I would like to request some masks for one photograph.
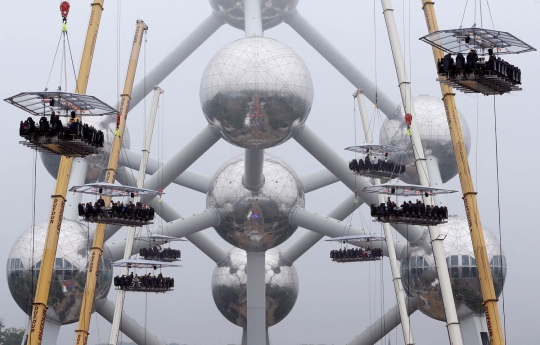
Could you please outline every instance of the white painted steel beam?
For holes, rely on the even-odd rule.
[[[79,186],[84,185],[88,168],[88,164],[84,158],[74,158],[72,162],[72,166],[68,184],[68,190],[74,186]],[[82,198],[82,193],[69,193],[69,191],[66,195],[66,201],[64,211],[64,218],[77,221],[78,219],[78,206],[81,202]]]
[[[331,238],[349,235],[367,235],[371,234],[362,229],[352,226],[345,222],[334,219],[327,216],[322,216],[308,211],[300,207],[295,207],[291,212],[289,216],[289,222],[293,225],[301,227],[312,231],[324,236],[333,237]],[[382,241],[378,241],[376,242],[371,242],[369,247],[382,249],[385,256],[388,256],[388,251],[386,243]]]
[[[170,53],[151,70],[133,89],[130,104],[130,110],[134,108],[139,102],[143,100],[146,95],[151,92],[154,85],[158,85],[197,49],[225,23],[216,14],[212,13]],[[119,109],[118,104],[116,109]]]
[[[356,190],[361,191],[364,187],[373,186],[370,182],[363,177],[353,175],[348,168],[348,164],[307,126],[296,128],[293,133],[293,138],[324,166],[338,178],[352,191]],[[420,227],[416,226],[400,224],[392,224],[393,227],[412,244],[418,244],[424,237],[424,232]],[[358,195],[366,204],[370,205],[378,202],[377,196],[373,194],[359,192]]]
[[[123,333],[137,344],[142,345],[167,345],[161,341],[142,326],[140,325],[132,318],[125,312],[122,312],[121,322],[120,325],[120,329]],[[115,307],[113,302],[109,300],[106,300],[102,307],[96,310],[98,313],[100,315],[108,321],[112,323],[114,314],[114,309]]]
[[[145,188],[155,190],[164,189],[170,184],[198,159],[221,138],[215,134],[209,126],[207,126],[182,149],[149,178],[145,184]],[[147,203],[156,197],[150,197],[148,198],[143,198],[143,202]]]
[[[265,275],[266,271],[265,266],[265,251],[247,251],[246,271],[247,275],[247,344],[252,345],[265,344],[267,339],[266,316],[266,292]]]
[[[383,223],[382,225],[388,247],[388,255],[393,279],[394,289],[396,295],[397,305],[399,310],[404,340],[404,345],[413,345],[414,343],[412,331],[407,313],[406,300],[406,294],[403,286],[392,233],[391,228],[389,223]],[[357,92],[353,95],[357,100],[359,107],[359,111],[363,126],[366,142],[371,143],[373,142],[372,133],[369,123],[362,90],[357,90]],[[378,204],[385,203],[384,195],[378,193]],[[381,180],[377,178],[373,180],[375,185],[380,184]]]
[[[226,260],[228,253],[217,245],[205,235],[199,232],[185,237],[189,241],[210,258],[218,264]],[[160,217],[167,222],[169,222],[183,218],[180,214],[165,201],[159,202],[155,198],[147,204],[154,208]],[[121,176],[117,176],[117,181],[124,185],[134,186],[136,183],[134,177],[129,174],[125,174]],[[120,255],[114,253],[122,252],[126,241],[119,241],[108,245],[113,255]],[[166,228],[162,230],[166,236],[168,234]],[[135,245],[134,250],[139,250]]]
[[[187,170],[175,179],[174,179],[173,183],[199,192],[206,194],[210,183],[211,178],[198,173]],[[128,150],[124,150],[121,155],[119,160],[119,164],[134,170],[138,170],[139,168],[141,158],[141,154],[136,153]],[[146,173],[152,175],[158,171],[163,164],[162,162],[150,158],[147,164]]]
[[[264,150],[260,149],[245,149],[245,156],[244,175],[242,179],[242,183],[245,188],[251,191],[257,191],[261,189],[264,185],[265,180],[263,175],[264,155]]]
[[[296,10],[285,22],[302,37],[332,65],[348,80],[358,89],[364,89],[367,98],[374,104],[378,103],[379,108],[387,117],[392,118],[399,114],[398,107],[381,89],[377,89],[374,83],[372,82],[326,38]]]
[[[430,186],[430,182],[426,160],[416,117],[411,89],[406,70],[392,7],[391,0],[381,0],[389,38],[393,56],[401,95],[405,113],[412,114],[412,119],[410,127],[412,147],[419,179],[422,186]],[[462,345],[463,343],[461,332],[453,295],[451,283],[446,260],[446,256],[439,226],[428,226],[429,230],[434,258],[436,265],[446,317],[446,324],[451,345]],[[433,205],[433,198],[429,197],[423,196],[423,200],[426,205]]]
[[[327,186],[335,183],[339,182],[339,179],[329,171],[326,169],[320,171],[306,175],[300,178],[304,186],[305,194]]]
[[[144,180],[146,175],[146,168],[150,152],[151,145],[155,121],[159,105],[159,100],[160,96],[163,91],[158,86],[154,86],[154,92],[152,104],[146,132],[146,137],[143,144],[142,154],[140,162],[139,173],[137,183],[137,188],[142,188],[144,184]],[[120,322],[124,305],[125,295],[125,290],[117,290],[115,309],[113,321],[111,327],[109,345],[117,345],[120,330]],[[123,258],[125,261],[131,257],[132,253],[136,229],[135,227],[130,227],[127,235]],[[129,273],[129,268],[124,266],[121,270],[121,276],[127,276]],[[136,205],[140,200],[140,197],[135,197],[133,201]]]
[[[286,249],[282,251],[282,258],[292,264],[318,242],[324,237],[324,235],[313,231],[309,231]],[[352,213],[363,204],[362,200],[355,203],[354,195],[349,195],[348,197],[328,214],[328,217],[343,221],[346,217]]]
[[[245,35],[246,37],[259,36],[263,36],[262,18],[261,9],[261,0],[243,0],[244,6]]]
[[[349,345],[374,345],[387,334],[400,324],[399,307],[397,305],[390,309],[380,318],[363,332],[354,338],[351,342],[347,343]],[[417,310],[417,301],[413,298],[409,298],[407,301],[407,310],[409,316]]]

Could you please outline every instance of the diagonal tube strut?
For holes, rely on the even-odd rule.
[[[352,340],[348,345],[374,345],[387,334],[399,325],[400,316],[398,307],[397,305],[390,309],[380,318],[363,332]],[[408,317],[417,310],[417,303],[415,298],[409,298],[406,304],[408,306],[407,311]]]
[[[130,106],[130,110],[134,108],[139,102],[143,100],[146,95],[151,92],[154,85],[158,85],[184,61],[195,51],[225,23],[213,12],[169,54],[150,71],[133,89]]]

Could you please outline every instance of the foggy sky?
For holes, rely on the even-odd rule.
[[[537,52],[506,58],[523,70],[523,91],[496,97],[499,153],[502,245],[509,267],[504,294],[504,311],[508,343],[531,344],[538,342],[540,296],[537,291],[540,281],[536,266],[536,244],[540,238],[535,218],[538,213],[538,130],[540,126],[538,94],[540,71]],[[389,264],[369,264],[338,265],[329,261],[328,253],[335,245],[321,241],[296,262],[300,283],[300,292],[295,307],[285,320],[269,330],[272,344],[344,344],[360,333],[395,303]],[[117,36],[118,1],[106,0],[87,92],[113,105],[117,98],[117,39],[120,38],[120,90],[123,85],[136,19],[143,19],[149,27],[147,44],[142,53],[136,80],[140,80],[212,11],[206,0],[131,0],[121,2],[120,29]],[[164,295],[128,294],[124,310],[164,341],[191,344],[227,344],[240,342],[241,329],[227,321],[214,306],[209,283],[216,264],[187,241],[173,246],[182,250],[182,268],[169,271],[176,281],[175,291]],[[0,95],[2,99],[24,91],[42,90],[45,86],[60,33],[61,21],[57,1],[4,1],[0,15],[4,29],[0,36],[1,72]],[[298,10],[328,38],[396,103],[401,100],[380,3],[352,0],[301,0]],[[244,35],[242,31],[224,25],[160,85],[165,91],[162,107],[163,117],[156,128],[151,157],[168,160],[207,124],[199,104],[199,84],[205,66],[219,49]],[[345,160],[353,157],[342,149],[354,144],[353,97],[354,87],[285,23],[264,33],[290,46],[305,60],[313,78],[315,98],[307,124]],[[18,123],[27,115],[4,102],[0,102],[4,133],[0,136],[2,163],[0,167],[4,195],[0,249],[0,263],[5,263],[11,247],[18,236],[32,224],[32,151],[18,144]],[[493,97],[458,94],[456,100],[470,127],[473,138],[470,159],[483,224],[499,237],[496,178]],[[420,2],[394,1],[395,13],[414,95],[427,94],[440,97],[431,48],[417,39],[427,33]],[[495,28],[510,32],[535,47],[540,47],[537,23],[540,5],[533,0],[519,0],[514,2],[490,1]],[[90,11],[89,1],[72,1],[68,27],[76,69],[79,63]],[[285,160],[302,177],[323,167],[294,141],[267,151]],[[411,318],[416,344],[448,344],[445,325],[416,312]],[[306,195],[306,209],[325,215],[352,192],[340,183]],[[183,215],[198,213],[205,207],[205,195],[177,186],[170,186],[164,199]],[[221,140],[189,169],[211,177],[219,165],[243,151]],[[26,316],[12,300],[5,278],[5,266],[0,264],[0,315],[8,326],[25,327]],[[37,160],[36,223],[47,218],[55,181]],[[435,3],[440,29],[460,27],[465,0]],[[128,124],[131,135],[131,151],[141,152],[145,117],[151,104],[149,99],[131,111]],[[110,325],[99,316],[93,316],[89,344],[108,342]],[[371,223],[364,206],[362,219],[358,212],[353,215],[353,223],[379,233],[380,225]],[[462,200],[458,193],[446,198],[451,214],[465,216]],[[75,324],[62,327],[58,345],[73,344]],[[224,249],[231,249],[211,228],[203,232]],[[474,6],[470,3],[462,26],[473,25]],[[307,231],[299,229],[281,248],[286,248]],[[399,329],[390,333],[392,344],[403,344]],[[49,90],[59,85],[57,68],[50,79]],[[484,3],[483,27],[493,28]],[[457,176],[444,186],[461,190]],[[111,241],[124,239],[126,232],[121,229]],[[356,130],[359,143],[364,138],[359,124]],[[368,101],[368,113],[372,114],[375,108]],[[115,300],[114,287],[108,299]]]

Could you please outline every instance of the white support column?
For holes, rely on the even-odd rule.
[[[265,280],[265,251],[247,251],[246,274],[247,272],[247,345],[254,345],[265,344],[267,339],[266,330],[266,303]]]
[[[154,92],[150,115],[149,117],[145,140],[143,145],[142,156],[140,163],[137,185],[138,188],[142,188],[144,184],[144,179],[146,175],[146,166],[148,161],[153,133],[153,131],[159,105],[160,94],[164,92],[158,86],[154,86]],[[109,345],[116,345],[118,341],[121,317],[124,305],[125,294],[125,290],[117,290],[115,309],[113,321],[111,327]],[[132,253],[136,229],[135,227],[130,227],[127,236],[124,250],[123,259],[127,260],[131,257]],[[128,267],[123,267],[121,270],[121,276],[126,276],[130,273]],[[140,197],[134,198],[134,203],[138,203],[140,201]]]
[[[381,318],[380,318],[363,332],[352,340],[348,345],[374,345],[387,334],[399,325],[400,317],[398,307],[397,305],[387,311]],[[417,303],[414,298],[410,298],[407,302],[407,314],[410,315],[417,310]]]
[[[215,13],[212,13],[170,53],[161,61],[133,88],[130,104],[130,111],[151,92],[154,85],[158,85],[172,72],[203,43],[217,31],[224,23]],[[117,104],[116,109],[119,108]]]
[[[433,156],[427,156],[426,159],[427,165],[427,169],[429,174],[430,180],[430,186],[438,188],[443,188],[442,186],[443,184],[441,175],[437,158]],[[446,205],[445,196],[444,194],[438,194],[434,196],[434,203],[437,205],[442,206]]]
[[[418,176],[422,186],[430,186],[427,164],[421,140],[420,133],[416,117],[410,84],[408,79],[398,34],[393,13],[392,5],[390,0],[381,0],[389,38],[394,60],[403,104],[405,113],[412,114],[412,121],[410,127],[412,138],[412,146],[415,159]],[[430,234],[434,257],[437,269],[446,317],[446,322],[451,345],[462,345],[463,343],[459,322],[453,296],[444,247],[443,240],[440,235],[440,230],[438,226],[428,226]],[[433,202],[433,198],[423,196],[425,205],[431,205]]]
[[[85,184],[86,174],[87,174],[88,164],[84,158],[74,158],[72,162],[72,168],[69,179],[68,186],[68,190],[74,186],[80,186]],[[65,205],[64,214],[65,219],[73,220],[78,221],[78,205],[81,203],[82,195],[81,193],[72,193],[68,192],[66,195],[67,200]]]
[[[483,343],[482,332],[485,333],[484,337],[486,338],[485,340],[489,341],[488,330],[486,322],[485,316],[478,316],[474,315],[464,319],[460,319],[460,323],[463,337],[464,344],[471,345],[484,345],[489,343]]]
[[[244,175],[242,179],[242,183],[245,188],[251,191],[255,191],[259,190],[263,187],[265,182],[263,173],[264,157],[264,149],[245,149],[245,158]]]
[[[262,20],[261,7],[261,0],[243,0],[244,4],[245,35],[246,37],[259,36],[263,36]]]
[[[393,280],[397,303],[401,321],[405,345],[413,345],[414,343],[410,322],[407,312],[406,299],[405,293],[398,264],[392,231],[389,223],[382,223],[388,249],[388,254]],[[358,89],[353,95],[357,100],[359,107],[359,111],[363,126],[365,137],[367,143],[372,143],[373,141],[371,128],[370,128],[362,90]],[[378,204],[385,203],[384,197],[382,194],[378,194]],[[374,184],[377,185],[381,183],[380,179],[374,179]]]
[[[398,309],[399,311],[405,345],[413,345],[414,343],[412,331],[409,318],[406,294],[404,289],[399,267],[391,228],[389,223],[382,223],[388,249],[388,255],[392,274]],[[383,194],[378,194],[380,204],[385,202]],[[374,184],[380,184],[380,179],[375,179]]]

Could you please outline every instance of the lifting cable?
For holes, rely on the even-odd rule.
[[[500,261],[501,269],[500,267],[502,282],[501,291],[502,295],[503,323],[503,328],[504,332],[505,342],[506,344],[506,322],[505,307],[504,284],[505,279],[504,272],[504,264],[502,252],[502,242],[501,219],[500,189],[499,170],[498,145],[497,121],[496,100],[496,96],[493,96],[494,122],[495,146],[496,170],[497,192],[498,221],[499,239]]]

